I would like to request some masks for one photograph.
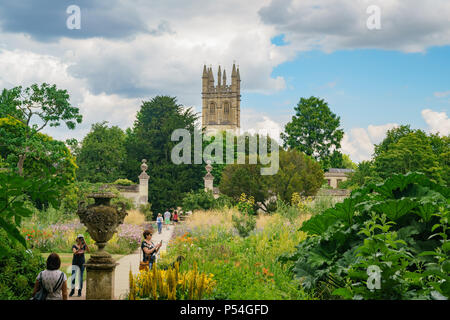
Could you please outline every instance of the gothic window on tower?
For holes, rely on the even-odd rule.
[[[229,120],[229,112],[230,112],[229,108],[229,104],[230,103],[226,102],[224,104],[224,120],[227,121]]]
[[[210,106],[210,110],[209,123],[215,123],[217,121],[216,116],[216,112],[215,103],[211,103]]]

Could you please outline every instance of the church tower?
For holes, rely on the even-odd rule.
[[[233,64],[231,79],[231,84],[227,85],[226,71],[223,69],[223,74],[220,66],[218,67],[217,80],[217,87],[215,84],[212,68],[208,68],[204,64],[202,79],[202,127],[206,127],[206,132],[212,132],[224,130],[232,130],[238,134],[240,127],[240,103],[241,99],[240,90],[240,76],[239,69]]]

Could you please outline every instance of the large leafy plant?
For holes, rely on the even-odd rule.
[[[409,173],[405,175],[395,175],[380,184],[371,184],[353,191],[349,198],[322,213],[315,216],[303,224],[301,230],[308,233],[309,237],[299,244],[295,253],[281,256],[282,261],[295,261],[292,271],[301,282],[304,288],[313,291],[326,298],[331,298],[333,291],[339,288],[347,288],[357,280],[349,276],[350,267],[359,264],[363,258],[364,246],[378,246],[375,253],[380,253],[384,247],[391,260],[385,261],[391,269],[399,263],[403,272],[423,272],[425,266],[431,263],[435,263],[438,250],[443,244],[437,237],[433,237],[434,231],[441,222],[443,213],[449,210],[449,189],[433,182],[422,173]],[[414,291],[411,280],[403,292],[409,293],[402,298],[414,298]],[[402,262],[391,250],[400,250],[405,256]],[[371,231],[367,231],[369,221],[377,227]],[[374,222],[374,214],[384,220],[378,223]],[[419,297],[431,298],[431,292],[428,296],[422,292]],[[390,290],[389,285],[379,290]],[[377,298],[374,296],[361,296],[365,298]],[[434,252],[434,254],[427,255],[423,252]],[[412,292],[408,291],[410,283]],[[342,294],[344,290],[336,291]],[[448,233],[447,229],[441,233]],[[369,238],[373,243],[369,245]],[[382,229],[388,226],[388,230]],[[347,293],[344,297],[350,297]]]

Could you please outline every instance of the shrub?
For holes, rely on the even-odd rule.
[[[247,200],[247,196],[243,193],[240,198],[237,208],[240,211],[241,215],[233,215],[232,218],[233,225],[236,229],[241,237],[248,237],[251,232],[255,229],[256,225],[256,220],[254,216],[255,212],[254,199],[251,195]]]
[[[182,201],[182,206],[184,211],[205,210],[213,209],[215,200],[212,191],[205,192],[204,190],[199,190],[195,192],[192,191],[186,194]]]
[[[25,300],[30,299],[38,273],[46,268],[45,261],[37,251],[27,250],[22,246],[17,243],[10,240],[4,231],[0,229],[0,242],[5,245],[5,250],[4,254],[0,256],[0,300]]]
[[[301,279],[304,288],[324,298],[330,298],[332,293],[345,298],[388,299],[433,299],[438,296],[449,297],[450,278],[445,275],[443,260],[447,256],[449,248],[448,241],[444,236],[450,205],[448,201],[450,194],[449,189],[433,182],[422,173],[409,173],[405,175],[394,175],[381,184],[370,184],[363,188],[354,190],[349,198],[320,214],[314,216],[302,225],[301,230],[307,232],[309,237],[299,244],[295,253],[282,255],[279,260],[295,262],[291,268],[296,278]],[[374,266],[383,271],[381,278],[381,289],[373,295],[358,289],[369,281],[367,271],[362,269],[369,266]],[[437,275],[441,278],[438,286],[435,281]],[[435,234],[440,228],[443,232]]]
[[[117,179],[113,184],[117,185],[128,186],[134,185],[136,184],[132,181],[127,179]]]
[[[155,214],[151,211],[151,203],[146,203],[148,204],[144,204],[140,205],[139,210],[141,212],[144,214],[146,222],[147,221],[153,221],[157,217],[153,215]]]
[[[232,218],[233,225],[236,229],[241,237],[248,237],[253,230],[255,229],[256,225],[256,220],[254,216],[246,215],[247,214],[243,214],[239,215],[233,215]]]

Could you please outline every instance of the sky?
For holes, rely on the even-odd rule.
[[[201,77],[204,64],[211,66],[216,74],[219,64],[230,76],[233,62],[239,65],[241,77],[241,126],[244,131],[266,132],[276,139],[294,114],[294,108],[301,97],[317,96],[325,100],[333,112],[339,116],[345,133],[341,150],[357,162],[370,159],[374,144],[381,142],[387,130],[404,123],[431,133],[450,134],[450,0],[232,0],[215,1],[145,0],[0,0],[0,89],[46,82],[68,90],[72,105],[79,107],[84,121],[73,131],[63,127],[46,129],[46,133],[62,140],[74,137],[80,140],[88,133],[93,123],[107,121],[124,129],[131,127],[142,102],[158,95],[176,96],[179,103],[201,113]],[[80,9],[80,29],[69,29],[66,21],[73,22],[73,11],[67,10],[73,4]],[[377,28],[368,28],[368,22],[380,21]]]

